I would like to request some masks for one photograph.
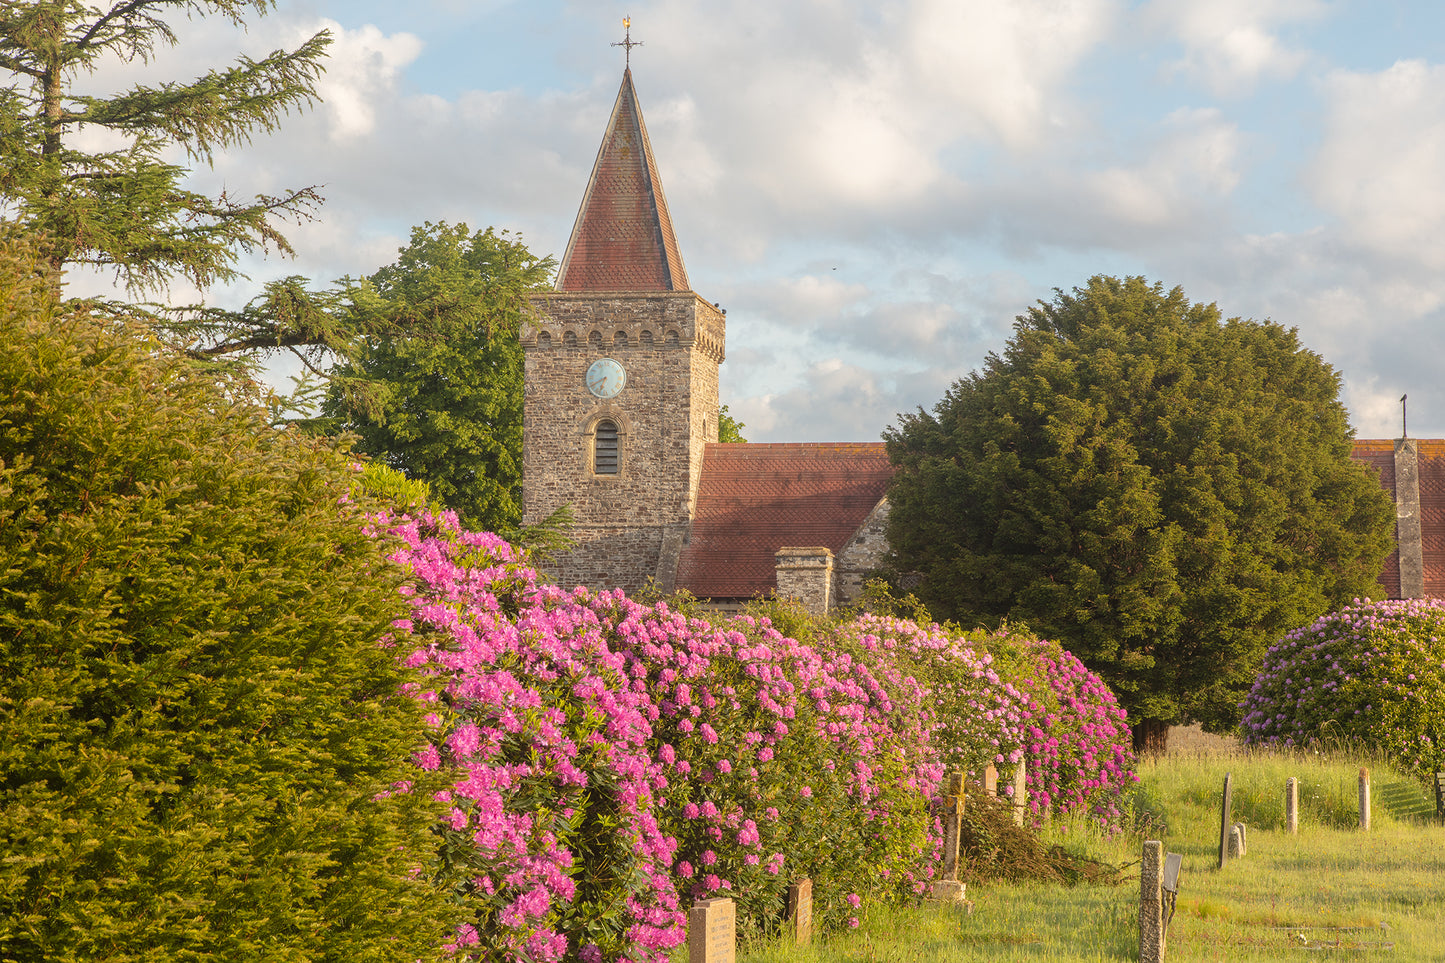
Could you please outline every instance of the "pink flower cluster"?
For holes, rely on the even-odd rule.
[[[778,919],[789,883],[806,876],[814,880],[815,915],[823,925],[848,926],[866,901],[908,899],[927,888],[943,844],[930,805],[946,765],[1029,758],[1041,798],[1062,808],[1096,802],[1121,782],[1123,719],[1102,685],[1056,647],[996,647],[1033,673],[1005,680],[985,648],[900,620],[859,619],[826,645],[808,646],[780,634],[767,620],[739,616],[720,628],[656,605],[642,606],[619,592],[564,591],[546,584],[496,536],[459,531],[450,516],[386,522],[402,542],[394,558],[412,572],[412,618],[395,626],[424,642],[412,658],[431,683],[416,695],[435,706],[418,766],[456,771],[441,839],[438,880],[474,909],[452,947],[457,954],[505,960],[636,960],[657,963],[685,937],[682,902],[724,893],[737,900],[740,925],[765,930]]]
[[[1241,735],[1248,745],[1302,746],[1327,737],[1359,742],[1387,753],[1407,769],[1425,775],[1445,768],[1445,625],[1445,600],[1423,599],[1372,602],[1359,600],[1285,636],[1267,651],[1258,677],[1242,705]]]
[[[884,652],[906,662],[929,693],[934,717],[932,739],[947,766],[975,773],[991,763],[1004,773],[1024,761],[1030,810],[1038,819],[1048,812],[1063,814],[1083,807],[1109,826],[1117,826],[1125,789],[1137,779],[1125,713],[1102,679],[1056,643],[1012,631],[957,633],[904,620],[869,615],[843,628],[844,635],[869,652]]]

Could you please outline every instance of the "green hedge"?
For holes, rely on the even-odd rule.
[[[267,960],[411,960],[435,954],[455,918],[422,874],[437,813],[430,792],[391,793],[395,783],[420,776],[408,760],[423,726],[418,704],[399,690],[409,676],[380,641],[405,608],[384,541],[364,535],[361,508],[346,497],[355,475],[344,454],[296,434],[267,430],[261,410],[121,326],[61,313],[52,279],[24,243],[0,243],[0,863],[0,960]]]

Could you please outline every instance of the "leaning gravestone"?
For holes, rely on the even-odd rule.
[[[735,963],[736,951],[736,916],[735,905],[730,898],[715,898],[697,902],[691,909],[688,916],[688,933],[689,963]]]
[[[790,886],[788,896],[788,925],[787,930],[797,945],[805,945],[810,942],[812,933],[812,879],[804,879]]]

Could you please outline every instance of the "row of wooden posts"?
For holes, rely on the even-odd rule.
[[[735,963],[736,943],[736,908],[732,899],[722,897],[697,901],[689,911],[688,920],[689,963]],[[962,821],[966,806],[965,777],[962,772],[953,772],[946,777],[943,789],[941,819],[944,835],[943,862],[930,894],[936,900],[956,903],[964,900],[965,884],[960,880]],[[812,880],[804,879],[789,888],[785,934],[799,944],[809,943],[812,933]],[[1013,773],[1012,788],[1013,814],[1016,825],[1023,825],[1026,811],[1026,771],[1021,761]],[[990,764],[981,775],[980,787],[986,795],[998,795],[998,771]]]
[[[1144,841],[1141,859],[1141,889],[1139,919],[1141,963],[1163,963],[1167,929],[1178,890],[1182,858],[1177,854],[1165,854],[1159,841]],[[1224,778],[1221,806],[1218,866],[1222,870],[1230,859],[1247,855],[1247,828],[1245,824],[1231,821],[1232,774],[1227,773]],[[1359,828],[1368,832],[1371,822],[1371,787],[1369,769],[1360,768],[1358,781]],[[1291,834],[1298,833],[1298,779],[1289,777],[1285,786],[1285,830]],[[1435,774],[1434,783],[1437,818],[1445,823],[1445,772]]]

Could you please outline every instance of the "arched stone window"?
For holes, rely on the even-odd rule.
[[[552,342],[550,333],[543,331],[538,334],[537,339],[537,348],[540,350],[550,350],[552,346]]]
[[[588,340],[590,346],[600,347],[602,343],[602,337],[599,331],[593,330],[589,333]]]
[[[653,343],[653,333],[649,330],[643,330],[640,335],[640,342],[643,346],[650,347]]]
[[[564,347],[577,347],[577,337],[575,332],[569,330],[564,333],[563,340]]]
[[[665,343],[670,346],[675,346],[679,344],[679,340],[678,333],[675,331],[669,331],[666,336]]]
[[[594,431],[594,458],[593,465],[594,473],[598,475],[615,475],[619,473],[620,465],[619,433],[617,423],[608,419],[604,419],[596,423]]]
[[[628,335],[626,331],[617,331],[614,337],[614,345],[625,346],[628,344]]]

